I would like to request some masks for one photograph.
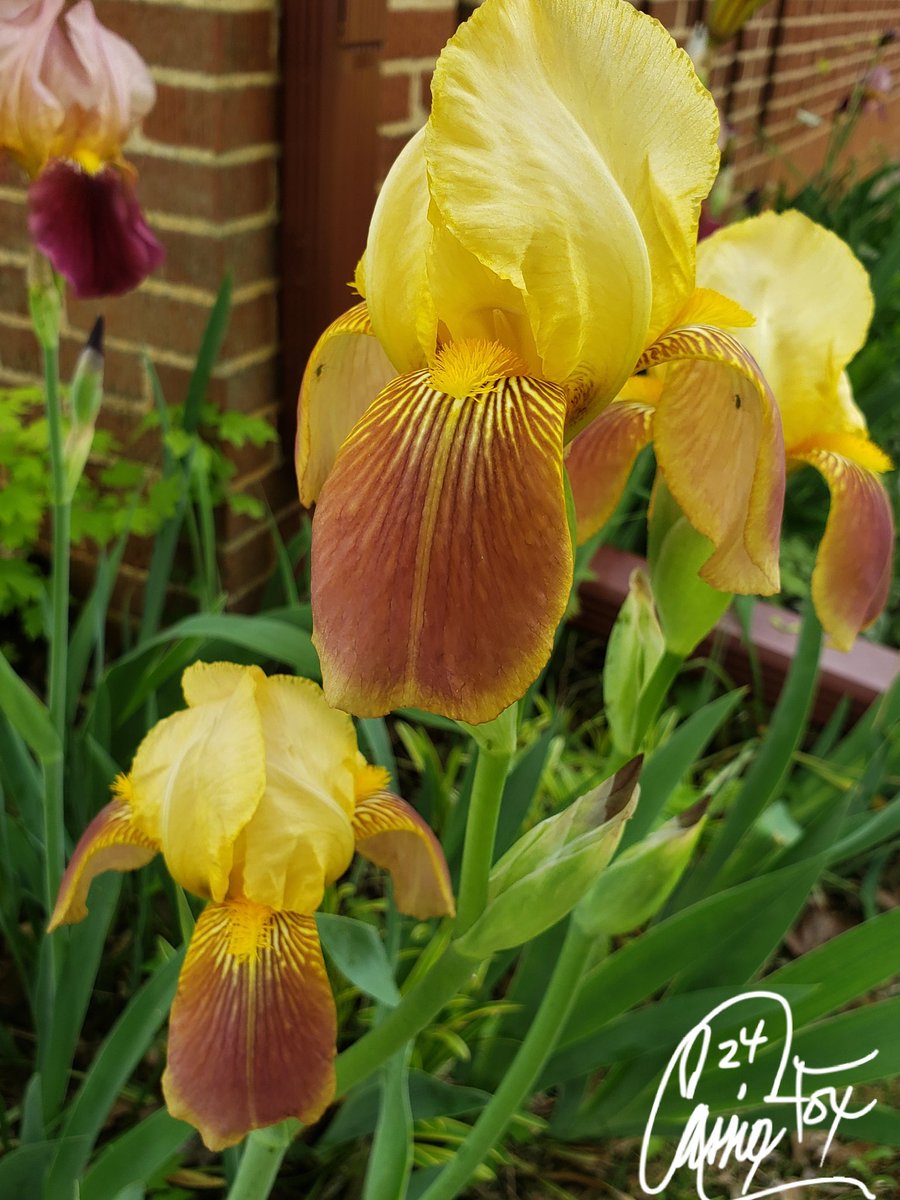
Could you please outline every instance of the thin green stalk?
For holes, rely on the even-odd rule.
[[[66,497],[65,466],[63,456],[62,417],[59,390],[58,347],[44,344],[42,348],[45,382],[51,476],[52,557],[51,568],[51,624],[49,636],[48,701],[50,718],[59,739],[60,754],[46,767],[46,801],[44,811],[45,858],[45,896],[48,913],[55,901],[63,868],[64,816],[64,776],[69,618],[69,587],[71,506]]]
[[[475,968],[474,962],[460,954],[451,945],[428,972],[404,996],[400,1003],[378,1025],[339,1055],[335,1062],[337,1080],[336,1095],[341,1096],[369,1076],[430,1022],[459,989]]]
[[[506,780],[511,760],[511,753],[494,753],[482,747],[479,751],[473,784],[464,844],[455,934],[459,936],[468,930],[483,912],[487,899],[489,877],[492,864],[497,824]]]
[[[420,1200],[451,1200],[457,1196],[503,1133],[534,1085],[568,1019],[588,960],[592,941],[573,919],[569,924],[564,944],[540,1006],[528,1033],[496,1093],[482,1111],[477,1121],[454,1157],[422,1196]]]
[[[283,1158],[292,1137],[292,1122],[286,1122],[252,1132],[248,1137],[234,1181],[228,1195],[228,1200],[264,1200],[268,1197],[277,1177]]]

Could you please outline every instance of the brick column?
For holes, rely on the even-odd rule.
[[[276,257],[278,212],[277,179],[280,151],[277,138],[278,16],[276,0],[94,0],[99,20],[134,44],[149,65],[158,89],[157,104],[126,151],[139,173],[139,195],[149,222],[167,250],[166,265],[135,293],[116,300],[81,302],[69,298],[63,329],[62,367],[67,374],[96,313],[103,310],[107,320],[106,386],[101,422],[126,446],[151,402],[140,358],[145,348],[155,363],[169,403],[181,403],[204,325],[226,268],[234,273],[234,301],[231,323],[208,398],[218,406],[276,419],[279,407],[276,380],[278,282]],[[0,230],[5,249],[0,252],[0,384],[35,380],[39,361],[28,323],[25,278],[27,251],[23,183],[10,168],[0,186]],[[240,606],[269,571],[272,556],[268,533],[257,524],[224,515],[220,531],[222,572],[233,602]],[[292,502],[291,492],[277,468],[281,450],[272,447],[239,456],[237,487],[267,496],[277,514]],[[142,548],[124,571],[125,581],[138,585],[147,547]]]
[[[403,145],[427,121],[431,99],[431,76],[439,53],[456,28],[458,6],[455,0],[388,0],[387,27],[381,62],[382,88],[378,130],[380,142],[379,182],[383,179]]]

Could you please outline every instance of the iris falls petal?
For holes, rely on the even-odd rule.
[[[565,504],[562,451],[566,398],[560,387],[526,377],[503,375],[457,396],[436,387],[427,369],[396,379],[374,401],[343,446],[320,498],[314,522],[312,562],[314,628],[329,703],[360,715],[377,715],[408,702],[474,723],[490,720],[524,692],[550,654],[554,629],[564,611],[573,571]]]
[[[336,1020],[334,1005],[313,916],[277,911],[240,899],[209,905],[198,919],[182,970],[170,1017],[168,1057],[162,1086],[170,1113],[197,1126],[208,1148],[219,1149],[240,1141],[248,1131],[292,1117],[309,1124],[318,1119],[333,1097]]]

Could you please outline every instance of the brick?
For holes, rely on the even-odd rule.
[[[193,146],[218,152],[273,142],[276,138],[277,112],[275,87],[266,85],[229,88],[219,91],[211,91],[159,85],[157,89],[157,103],[144,122],[144,133],[148,138],[176,146]]]
[[[276,558],[275,551],[271,536],[267,528],[261,526],[254,535],[244,539],[235,546],[224,546],[220,553],[220,568],[223,585],[228,592],[237,591],[248,582],[270,574],[274,567]]]
[[[413,85],[413,75],[405,73],[394,75],[386,76],[381,79],[379,91],[379,106],[378,115],[379,123],[398,121],[408,117],[410,113],[411,86]]]
[[[455,14],[450,10],[442,12],[392,11],[388,12],[386,37],[383,49],[383,60],[437,55],[455,30]]]
[[[195,356],[208,318],[208,307],[169,296],[152,294],[143,289],[125,296],[104,301],[108,336],[148,346],[152,354],[154,345],[163,351]],[[277,297],[272,294],[255,297],[234,307],[221,357],[223,363],[232,357],[240,356],[277,341]],[[86,334],[96,314],[97,303],[70,298],[67,307],[71,328]]]
[[[244,493],[257,499],[278,518],[296,518],[300,508],[295,477],[292,463],[283,463],[270,472],[247,483],[238,480],[230,485],[233,491]],[[216,515],[217,537],[223,543],[230,543],[246,536],[250,530],[258,526],[259,522],[245,514],[233,513],[227,504],[222,506]]]
[[[165,230],[159,231],[159,237],[166,247],[167,257],[162,267],[153,275],[156,280],[190,285],[216,291],[226,271],[231,270],[235,287],[274,277],[278,270],[277,251],[277,230],[274,225],[233,234],[227,238],[205,237],[198,234]]]
[[[273,12],[261,11],[226,12],[187,8],[177,4],[160,5],[135,3],[135,0],[96,0],[95,7],[101,21],[134,45],[147,62],[153,65],[207,73],[248,72],[271,70],[277,66]]]
[[[139,172],[138,195],[144,209],[217,222],[237,219],[268,210],[274,206],[277,194],[277,163],[273,158],[227,166],[193,161],[172,160],[146,155],[135,155],[130,159]]]

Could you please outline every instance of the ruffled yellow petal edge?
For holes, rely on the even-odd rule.
[[[130,804],[121,795],[127,788],[126,781],[121,776],[116,785],[120,793],[97,814],[81,836],[63,876],[57,900],[48,925],[48,933],[63,924],[77,923],[87,915],[86,899],[91,883],[96,876],[108,870],[126,871],[140,868],[148,863],[159,851],[159,846],[143,832],[135,822]]]
[[[373,332],[367,305],[362,303],[350,309],[326,328],[313,349],[305,370],[298,398],[295,464],[301,503],[308,507],[316,501],[341,445],[372,400],[395,375],[394,369]]]
[[[238,1142],[250,1131],[293,1117],[309,1125],[319,1118],[333,1098],[336,1019],[334,1005],[313,916],[276,911],[240,898],[209,905],[198,919],[181,972],[170,1018],[167,1066],[161,1083],[170,1114],[197,1127],[207,1147],[215,1151]]]

